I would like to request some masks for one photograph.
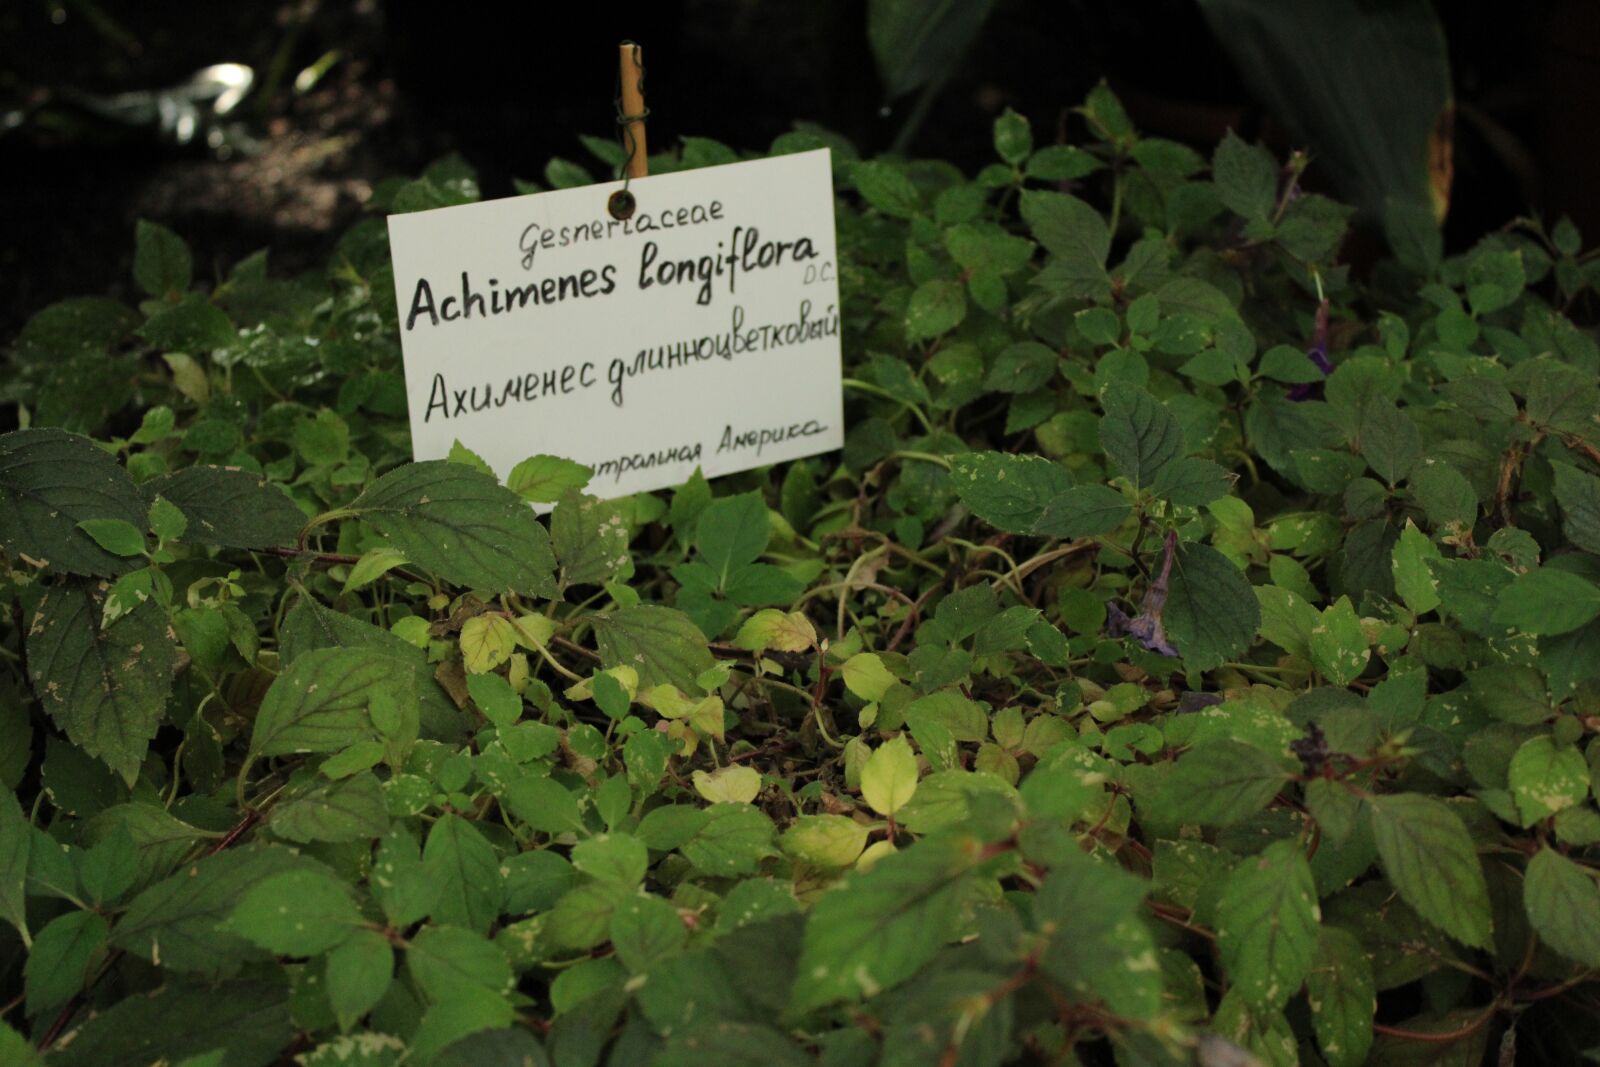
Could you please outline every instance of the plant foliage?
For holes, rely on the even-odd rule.
[[[771,150],[834,149],[850,430],[844,452],[615,502],[584,495],[588,471],[555,456],[533,456],[501,486],[465,448],[446,461],[410,464],[384,212],[470,201],[477,184],[458,160],[384,187],[322,273],[279,279],[260,253],[213,279],[169,230],[138,227],[139,307],[86,297],[41,310],[13,345],[3,383],[26,427],[0,437],[0,934],[9,945],[1,1060],[16,1064],[657,1064],[1470,1064],[1492,1049],[1569,1063],[1596,1045],[1600,958],[1600,347],[1575,321],[1597,275],[1571,227],[1521,222],[1422,273],[1385,261],[1358,283],[1340,258],[1348,211],[1301,185],[1301,170],[1230,134],[1211,157],[1138,132],[1103,87],[1083,103],[1079,143],[1039,145],[1020,115],[996,122],[997,162],[970,178],[941,162],[866,161],[818,130],[785,134]],[[658,172],[734,159],[724,146],[693,139],[651,163]],[[588,181],[578,164],[555,161],[550,183]]]

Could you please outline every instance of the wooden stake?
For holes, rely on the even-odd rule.
[[[632,148],[626,164],[627,178],[642,178],[648,175],[647,147],[644,117],[646,113],[641,85],[643,74],[640,49],[637,44],[625,41],[619,45],[621,104],[624,126],[623,137],[625,147]]]

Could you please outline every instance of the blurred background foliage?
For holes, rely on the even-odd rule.
[[[1145,131],[1200,146],[1213,145],[1229,126],[1278,150],[1310,149],[1310,182],[1360,207],[1368,241],[1350,246],[1357,268],[1389,239],[1403,255],[1431,256],[1522,214],[1569,215],[1590,235],[1600,228],[1600,208],[1587,193],[1600,177],[1600,138],[1593,137],[1600,87],[1600,6],[1583,0],[1543,0],[1512,6],[1394,0],[831,0],[792,5],[754,0],[659,0],[647,5],[569,5],[557,32],[537,5],[440,5],[413,0],[240,0],[222,5],[176,0],[14,0],[0,8],[0,338],[12,336],[31,311],[73,292],[114,291],[128,275],[128,235],[137,216],[159,218],[189,233],[217,268],[267,245],[280,269],[319,262],[332,236],[359,214],[376,181],[458,151],[481,173],[486,196],[504,195],[552,156],[578,154],[578,134],[611,134],[614,42],[627,35],[645,45],[653,145],[696,134],[738,145],[762,145],[800,120],[838,130],[863,149],[947,158],[971,171],[988,159],[992,118],[1007,106],[1030,116],[1043,138],[1072,139],[1069,103],[1106,78]]]

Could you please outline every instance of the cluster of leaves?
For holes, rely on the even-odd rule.
[[[1522,222],[1449,259],[1425,238],[1357,284],[1338,259],[1349,212],[1301,186],[1301,169],[1230,135],[1211,156],[1137,133],[1103,88],[1078,109],[1083,143],[1039,146],[1019,115],[996,122],[998,162],[970,179],[942,162],[865,161],[821,130],[784,135],[773,152],[829,145],[836,164],[850,435],[842,453],[613,502],[583,494],[589,471],[557,456],[533,456],[500,484],[466,448],[445,461],[410,463],[385,225],[375,216],[344,237],[325,274],[277,280],[259,255],[199,284],[185,243],[155,224],[137,233],[138,308],[90,297],[43,309],[14,344],[3,387],[26,419],[0,452],[0,915],[8,944],[0,1059],[13,1064],[605,1064],[831,1065],[1478,1063],[1487,1049],[1563,1063],[1600,1044],[1600,468],[1600,347],[1570,319],[1596,276],[1571,227]],[[380,213],[475,199],[471,172],[452,160],[376,195]],[[724,146],[690,139],[654,171],[733,160]],[[577,164],[555,161],[551,185],[590,180]]]

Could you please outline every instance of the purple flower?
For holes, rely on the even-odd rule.
[[[1312,343],[1306,351],[1306,356],[1325,377],[1332,373],[1333,367],[1328,355],[1328,333],[1329,301],[1325,298],[1320,302],[1316,313]],[[1288,395],[1291,401],[1299,402],[1312,397],[1319,383],[1305,383],[1294,387]]]
[[[1177,539],[1176,531],[1169,531],[1165,537],[1163,561],[1160,572],[1145,594],[1139,614],[1130,618],[1120,607],[1113,603],[1107,604],[1108,632],[1112,637],[1129,636],[1135,638],[1145,649],[1176,658],[1179,654],[1165,635],[1162,617],[1166,601]]]

